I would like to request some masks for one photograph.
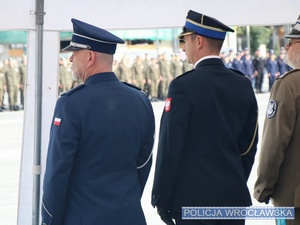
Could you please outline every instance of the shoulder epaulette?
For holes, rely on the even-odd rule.
[[[74,88],[60,95],[63,96],[68,96],[75,92],[76,91],[77,91],[85,86],[86,85],[82,84],[78,86],[77,86]]]
[[[237,70],[235,69],[229,68],[230,70],[240,75],[244,76],[246,75],[239,70]]]
[[[137,90],[141,91],[142,90],[138,87],[134,85],[130,84],[126,82],[121,82],[124,84],[127,86],[128,86]]]
[[[140,88],[134,85],[130,84],[126,82],[121,82],[124,84],[129,87],[139,91],[145,95],[146,96],[148,95]]]
[[[276,78],[277,79],[281,79],[292,73],[299,71],[300,71],[300,69],[294,69],[292,70],[287,72],[283,74]]]
[[[180,75],[173,79],[177,79],[186,75],[195,70],[193,69],[188,71],[187,71],[184,73]]]

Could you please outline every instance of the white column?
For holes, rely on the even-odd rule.
[[[28,40],[28,72],[26,84],[26,89],[23,132],[22,155],[20,171],[19,199],[18,210],[18,225],[28,224],[32,224],[32,210],[33,178],[32,171],[34,148],[34,132],[35,114],[34,110],[35,100],[35,87],[36,83],[35,72],[35,63],[36,34],[35,30],[30,30]],[[43,83],[42,106],[42,145],[41,147],[42,151],[41,156],[42,172],[41,181],[43,181],[43,175],[47,148],[49,137],[49,130],[55,103],[57,99],[58,67],[59,50],[60,46],[59,32],[55,31],[44,31],[43,58]]]

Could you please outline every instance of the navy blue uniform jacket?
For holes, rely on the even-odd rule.
[[[151,104],[144,93],[120,82],[113,72],[92,75],[84,84],[62,95],[57,102],[51,127],[46,169],[44,180],[44,187],[42,213],[42,223],[50,225],[114,225],[118,224],[127,225],[142,225],[146,224],[140,201],[145,184],[151,167],[155,125],[153,112]]]
[[[243,75],[226,68],[219,58],[202,60],[194,69],[173,80],[169,87],[167,104],[163,113],[161,120],[155,175],[152,196],[152,205],[168,209],[177,213],[181,212],[181,206],[251,206],[251,198],[246,184],[253,164],[256,151],[257,139],[257,102],[249,79]]]

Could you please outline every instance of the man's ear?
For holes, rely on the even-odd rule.
[[[197,36],[196,40],[197,46],[197,48],[202,48],[203,44],[204,44],[204,38],[202,36],[198,35]]]
[[[96,57],[95,52],[91,51],[89,51],[88,56],[88,64],[90,65],[94,63]]]

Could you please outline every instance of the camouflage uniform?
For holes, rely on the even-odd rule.
[[[4,92],[4,87],[6,86],[6,82],[5,77],[3,71],[3,64],[4,63],[0,62],[0,111],[1,113],[3,104]]]
[[[170,83],[169,78],[169,62],[165,59],[166,55],[164,54],[159,57],[158,66],[159,64],[159,66],[161,78],[160,88],[162,89],[162,93],[161,93],[163,98],[167,95],[169,83]]]
[[[126,82],[130,83],[130,68],[128,66],[128,62],[127,58],[123,57],[118,65],[116,69],[116,74],[118,77],[120,81]]]
[[[18,110],[17,99],[18,101],[18,91],[20,83],[20,75],[18,67],[16,67],[15,61],[11,59],[9,61],[8,59],[8,64],[4,66],[4,72],[6,80],[8,97],[9,103],[9,107],[11,111],[14,110]]]
[[[158,96],[158,90],[159,74],[160,74],[159,70],[159,66],[156,59],[151,59],[151,63],[149,67],[149,79],[148,77],[149,83],[149,94],[150,98],[152,101],[156,101]]]
[[[171,63],[170,71],[172,79],[183,73],[183,64],[180,58],[180,55],[175,55]]]
[[[21,104],[23,107],[24,109],[24,97],[26,84],[27,70],[27,60],[25,56],[22,59],[22,61],[20,65],[19,64],[20,81],[20,88],[19,86],[20,94],[20,100]]]
[[[139,57],[137,57],[135,62],[132,67],[132,84],[135,85],[140,88],[143,89],[143,86],[145,82],[144,73],[144,65],[142,59]]]

